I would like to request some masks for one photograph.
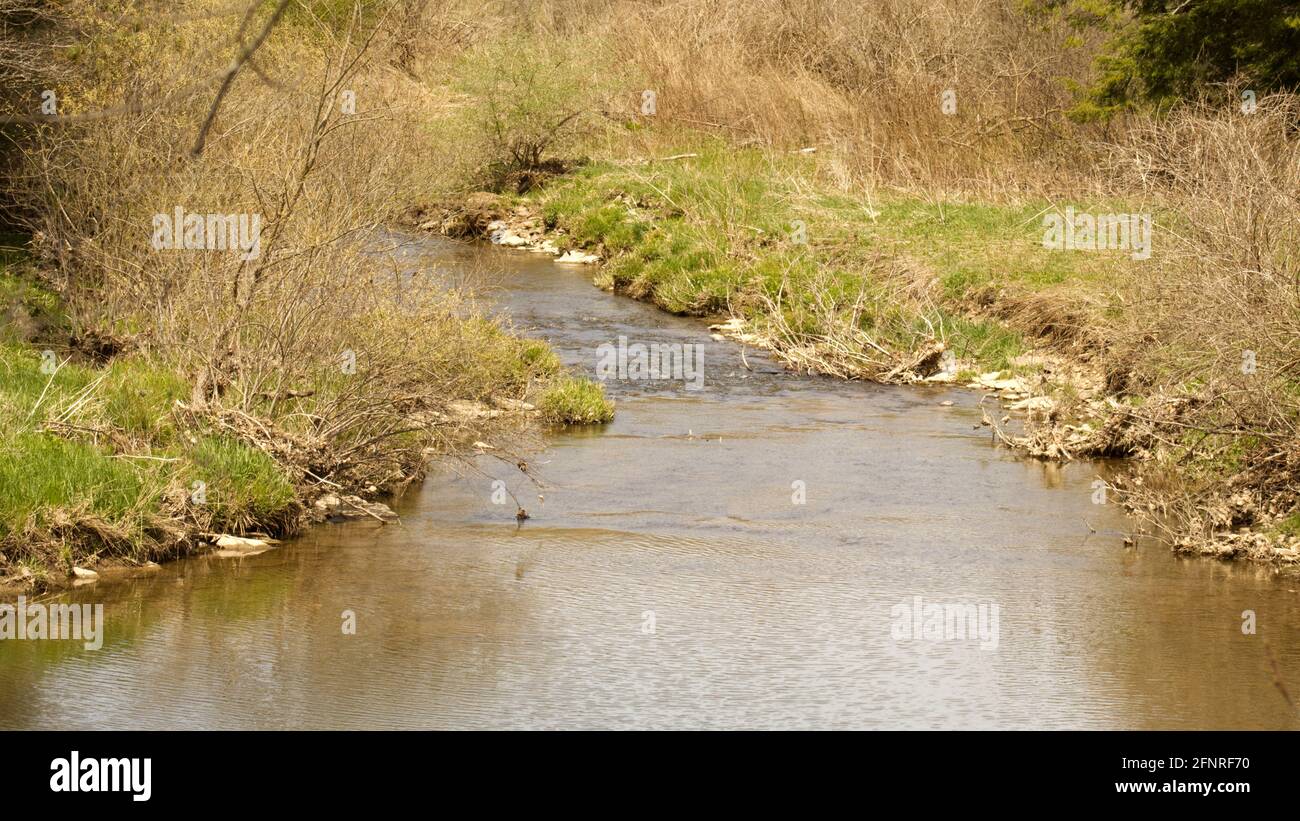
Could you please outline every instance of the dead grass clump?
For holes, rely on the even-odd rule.
[[[1107,345],[1106,335],[1099,320],[1099,309],[1080,293],[1069,291],[1045,291],[1023,292],[1004,287],[990,285],[968,293],[962,306],[974,315],[994,317],[1031,338],[1042,348],[1086,361],[1093,359],[1104,351]]]
[[[758,301],[757,337],[793,370],[845,378],[892,383],[916,381],[938,372],[946,346],[941,325],[930,320],[936,309],[917,276],[897,261],[879,258],[871,271],[848,279],[817,267],[797,282],[784,281],[770,292],[760,290],[750,297]]]
[[[863,5],[822,1],[794,4],[772,0],[752,2],[611,3],[584,28],[589,36],[611,39],[620,57],[638,68],[659,100],[657,115],[641,119],[653,128],[708,129],[737,140],[752,139],[781,148],[833,147],[842,159],[841,169],[853,182],[948,190],[998,190],[1041,183],[1076,164],[1059,162],[1080,146],[1079,130],[1060,115],[1070,104],[1069,79],[1085,80],[1096,43],[1055,19],[1026,14],[1022,4],[1009,0],[971,4],[946,0],[891,0]],[[574,20],[591,10],[575,10],[561,16]]]

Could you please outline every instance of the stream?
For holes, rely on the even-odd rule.
[[[318,527],[266,553],[242,558],[195,557],[123,581],[77,588],[63,599],[105,604],[104,647],[92,652],[71,641],[0,641],[0,729],[308,728],[1299,728],[1300,719],[1275,686],[1270,654],[1291,691],[1300,697],[1300,587],[1258,566],[1179,558],[1152,539],[1123,544],[1134,523],[1113,504],[1094,505],[1092,482],[1109,468],[1085,462],[1057,465],[1022,459],[994,446],[980,420],[978,392],[948,387],[888,387],[789,374],[760,353],[711,336],[706,324],[593,288],[587,267],[561,265],[542,255],[421,237],[400,251],[406,262],[453,278],[490,272],[491,295],[520,332],[549,339],[566,363],[593,375],[602,343],[699,344],[704,363],[701,389],[687,391],[685,380],[609,380],[618,415],[609,425],[548,434],[541,449],[524,455],[539,487],[504,460],[483,456],[475,464],[441,467],[394,505],[402,524],[359,521]],[[983,634],[902,637],[926,604],[980,608]],[[532,517],[517,523],[514,500],[493,492],[500,479]],[[355,614],[355,636],[341,630],[344,610]],[[1242,633],[1246,610],[1254,611],[1257,634]]]

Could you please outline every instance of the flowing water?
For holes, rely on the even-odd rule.
[[[972,391],[882,387],[786,374],[759,354],[710,337],[706,325],[594,289],[588,272],[525,253],[421,239],[405,256],[449,277],[486,266],[498,272],[499,303],[520,329],[551,340],[569,364],[594,374],[600,344],[675,342],[703,345],[703,389],[687,391],[682,381],[609,381],[619,415],[606,427],[550,434],[541,450],[524,455],[543,487],[534,486],[507,461],[483,457],[474,468],[443,469],[397,503],[401,526],[368,521],[323,526],[270,552],[239,559],[197,557],[117,583],[79,588],[64,599],[105,604],[107,634],[101,650],[55,641],[0,641],[0,728],[1036,728],[1296,728],[1300,723],[1275,684],[1270,652],[1283,679],[1300,696],[1300,594],[1262,568],[1176,558],[1156,542],[1122,543],[1131,524],[1112,505],[1094,505],[1092,483],[1105,467],[1086,463],[1057,466],[1019,459],[992,446]],[[983,606],[985,634],[930,641],[901,632],[918,602]],[[501,480],[532,516],[516,523],[514,500],[495,504],[493,480]],[[1246,610],[1255,611],[1257,634],[1241,630]],[[356,635],[342,631],[344,610],[355,614]]]

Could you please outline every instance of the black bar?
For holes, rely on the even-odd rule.
[[[36,810],[110,806],[130,812],[164,809],[236,810],[321,807],[368,801],[438,802],[486,799],[492,809],[503,801],[538,808],[576,797],[625,794],[636,808],[695,791],[760,804],[773,793],[825,800],[837,795],[868,807],[899,798],[924,807],[1072,808],[1080,805],[1238,807],[1243,802],[1281,802],[1294,796],[1295,735],[1263,732],[944,732],[877,732],[834,738],[812,733],[716,734],[686,738],[681,734],[332,732],[9,733],[7,776],[0,780],[8,809]],[[118,792],[52,791],[51,785],[75,750],[82,772],[104,773],[102,759],[139,758],[136,774],[144,775],[143,759],[149,759],[148,800],[135,800],[130,785]]]

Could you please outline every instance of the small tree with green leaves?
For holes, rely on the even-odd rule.
[[[469,100],[472,127],[487,146],[489,171],[498,183],[517,173],[530,173],[544,170],[576,149],[596,126],[595,114],[617,81],[590,49],[585,53],[567,45],[540,46],[511,39],[489,44],[474,50],[465,59],[456,88]]]

